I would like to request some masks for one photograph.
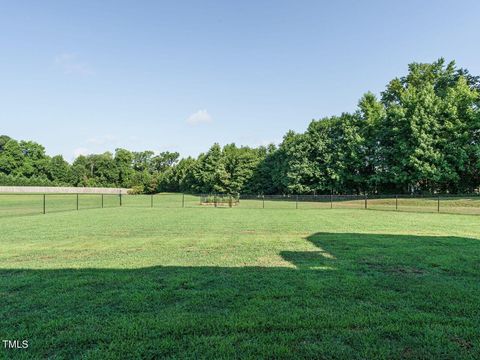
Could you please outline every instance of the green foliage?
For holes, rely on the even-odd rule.
[[[225,190],[222,186],[222,177],[225,177],[225,172],[221,161],[222,157],[222,151],[219,144],[215,143],[206,154],[200,154],[193,172],[196,182],[193,190],[203,193],[220,192],[224,192]]]
[[[43,177],[26,177],[19,175],[8,175],[0,172],[0,186],[69,186],[70,184],[66,182],[58,181],[60,180],[53,181]]]
[[[3,151],[5,144],[10,140],[12,139],[9,136],[5,135],[0,135],[0,152]]]
[[[115,153],[115,157],[114,159],[118,174],[117,182],[120,187],[130,187],[132,182],[132,178],[134,174],[134,170],[132,167],[133,155],[129,150],[121,149],[116,149]]]
[[[263,149],[254,149],[247,147],[238,147],[234,144],[229,144],[221,148],[219,144],[214,144],[207,153],[200,155],[198,159],[193,165],[193,187],[188,190],[204,193],[214,193],[237,194],[246,189],[247,184],[250,182],[259,163],[264,155]]]
[[[70,166],[67,161],[64,160],[63,156],[57,155],[48,160],[47,167],[47,175],[50,180],[65,183],[69,183],[72,178],[72,174]]]
[[[194,188],[196,181],[194,171],[197,166],[197,160],[191,157],[186,157],[188,158],[181,159],[176,166],[172,167],[170,172],[166,174],[159,186],[160,191],[192,192]]]
[[[178,152],[164,152],[156,154],[152,151],[132,152],[118,148],[113,155],[109,153],[80,156],[70,165],[60,156],[48,157],[43,146],[31,141],[17,141],[5,135],[0,136],[0,172],[9,176],[67,183],[77,186],[135,187],[149,193],[165,191],[198,193],[303,194],[354,193],[430,193],[434,192],[465,193],[480,191],[480,77],[471,75],[466,69],[457,68],[454,63],[441,59],[430,64],[414,63],[409,65],[407,75],[390,81],[380,98],[369,92],[362,96],[355,112],[313,120],[304,133],[287,132],[280,146],[271,145],[253,148],[228,144],[222,147],[217,143],[196,159],[190,157],[179,160]]]
[[[180,155],[178,152],[171,152],[165,151],[167,152],[162,152],[158,155],[153,157],[151,161],[150,169],[153,171],[157,172],[161,172],[165,171],[169,169],[178,162]]]
[[[379,139],[379,146],[383,161],[383,181],[392,184],[399,189],[411,191],[454,191],[464,190],[473,191],[480,184],[471,181],[467,182],[462,173],[472,147],[478,147],[478,140],[474,139],[475,130],[471,131],[478,109],[479,93],[477,89],[469,85],[467,80],[455,67],[453,62],[446,65],[443,59],[431,64],[410,64],[408,76],[392,80],[382,96],[382,101],[386,108],[386,115],[381,125],[381,135]]]

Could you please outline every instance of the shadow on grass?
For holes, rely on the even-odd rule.
[[[29,339],[28,350],[0,350],[0,357],[117,358],[150,358],[179,357],[230,358],[234,357],[271,358],[473,358],[480,352],[480,285],[478,280],[480,271],[480,241],[468,238],[337,233],[317,233],[306,238],[318,248],[310,252],[282,251],[281,256],[296,267],[202,267],[158,266],[135,269],[59,269],[45,270],[23,269],[0,269],[0,338],[5,339]]]

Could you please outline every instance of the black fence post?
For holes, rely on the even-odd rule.
[[[46,194],[43,194],[43,214],[46,214]]]
[[[365,209],[369,208],[368,207],[368,196],[366,192],[365,194]]]
[[[398,210],[398,194],[395,195],[395,199],[396,201],[395,202],[396,210]]]
[[[214,206],[216,209],[217,205],[217,198],[215,193],[214,198]]]
[[[104,195],[102,192],[101,197],[101,207],[104,208]]]
[[[122,193],[120,193],[119,196],[119,204],[121,208],[122,205]]]
[[[440,195],[438,195],[437,202],[437,211],[439,214],[440,210]]]
[[[296,195],[296,209],[298,209],[298,195]]]
[[[186,207],[185,206],[185,195],[186,194],[182,193],[182,208]]]
[[[77,192],[76,197],[76,209],[78,212],[79,208],[79,195]]]
[[[332,209],[333,207],[333,193],[331,193],[330,196],[330,206],[331,204],[330,208]]]
[[[262,207],[264,210],[265,206],[265,198],[263,194],[262,196]]]

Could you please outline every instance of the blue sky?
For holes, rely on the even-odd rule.
[[[0,132],[19,139],[32,139],[45,145],[49,154],[62,154],[70,162],[78,153],[112,151],[119,146],[133,150],[178,151],[183,155],[197,155],[215,142],[258,146],[272,142],[278,143],[289,129],[303,131],[312,119],[355,110],[359,98],[366,91],[381,92],[391,78],[405,74],[409,62],[430,62],[440,57],[453,60],[474,74],[480,74],[480,52],[479,1],[157,1],[47,1],[4,1],[0,6]]]

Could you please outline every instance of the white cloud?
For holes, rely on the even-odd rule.
[[[192,114],[187,118],[186,122],[191,125],[205,124],[212,123],[213,119],[211,115],[206,111],[208,110],[198,110],[198,111]]]
[[[77,55],[72,53],[64,53],[56,56],[54,60],[55,64],[62,69],[65,74],[89,75],[93,73],[92,69],[88,65],[84,63],[79,61]]]
[[[81,155],[87,155],[89,154],[89,150],[85,148],[76,148],[74,151],[74,158],[76,158]]]
[[[111,143],[116,143],[118,140],[119,139],[115,136],[108,134],[107,135],[92,137],[86,140],[88,144],[97,145],[103,145]]]

